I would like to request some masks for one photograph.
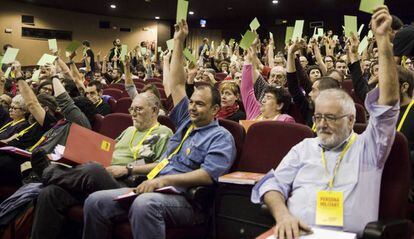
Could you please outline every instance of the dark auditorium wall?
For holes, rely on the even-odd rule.
[[[43,53],[48,53],[48,44],[46,39],[42,40],[38,39],[23,37],[21,35],[21,27],[28,27],[72,31],[73,40],[81,41],[86,39],[90,41],[92,45],[92,49],[96,49],[95,54],[102,49],[102,57],[106,55],[112,46],[112,40],[115,38],[120,38],[123,44],[127,44],[130,50],[142,40],[162,42],[170,38],[170,26],[168,22],[160,22],[149,20],[140,20],[87,14],[57,9],[36,6],[7,0],[3,0],[1,4],[0,13],[0,44],[12,43],[14,47],[22,49],[17,58],[24,65],[35,65]],[[32,26],[21,23],[21,15],[30,15],[34,16],[35,25]],[[117,29],[99,29],[99,20],[111,21],[111,25],[117,26]],[[58,46],[61,50],[61,56],[64,55],[63,49],[69,44],[69,41],[58,40]],[[131,32],[120,32],[119,27],[126,27],[131,28]],[[6,28],[12,29],[12,33],[5,33]],[[79,55],[75,60],[80,60]]]

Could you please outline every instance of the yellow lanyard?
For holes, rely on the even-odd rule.
[[[352,134],[351,138],[344,148],[343,150],[340,154],[338,159],[336,160],[336,164],[334,170],[333,176],[330,180],[328,185],[330,190],[331,188],[332,190],[334,179],[338,172],[340,164],[344,156],[354,142],[356,138],[356,134]],[[322,161],[325,167],[326,174],[329,175],[329,173],[327,168],[327,164],[326,162],[324,149],[322,149]]]
[[[182,146],[184,142],[188,137],[193,130],[194,129],[194,125],[192,124],[187,130],[185,134],[177,148],[167,157],[162,160],[161,162],[156,165],[156,167],[151,170],[150,173],[147,174],[147,178],[150,180],[156,177],[161,170],[169,163],[169,159],[171,159],[174,155],[178,153]]]
[[[316,132],[316,124],[314,122],[311,129],[313,132]]]
[[[414,100],[412,100],[405,111],[398,125],[397,130],[399,133],[403,125],[410,110],[414,103]]]
[[[36,122],[32,124],[18,133],[18,137],[20,137],[27,133],[29,130],[37,124],[37,122]]]
[[[16,122],[11,121],[11,122],[8,123],[1,128],[0,129],[0,133],[4,132],[9,126],[15,126],[15,125],[24,121],[26,120],[24,119],[22,119]]]
[[[103,100],[101,98],[100,101],[96,104],[96,108],[100,106],[103,102]]]
[[[157,128],[160,124],[157,122],[154,126],[150,128],[143,138],[137,145],[133,147],[132,144],[132,143],[137,131],[136,127],[135,130],[131,138],[129,143],[129,147],[131,151],[133,154],[133,158],[136,159],[137,157],[138,152],[141,147],[143,143],[146,139],[152,132],[153,130]]]

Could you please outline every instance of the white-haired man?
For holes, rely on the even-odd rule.
[[[256,203],[263,202],[268,206],[276,221],[275,234],[280,239],[299,238],[299,229],[309,230],[309,225],[353,232],[360,234],[368,222],[377,220],[378,215],[379,195],[382,171],[395,137],[395,126],[398,119],[399,103],[399,90],[396,67],[393,61],[392,46],[390,40],[392,18],[389,13],[387,7],[383,6],[376,9],[372,17],[371,26],[377,40],[379,52],[379,87],[368,94],[365,104],[371,117],[365,132],[360,135],[355,134],[352,129],[355,121],[355,106],[351,98],[344,92],[338,89],[323,90],[316,99],[315,106],[314,120],[317,130],[317,137],[305,140],[293,147],[276,169],[269,172],[254,188],[252,194],[252,201]]]

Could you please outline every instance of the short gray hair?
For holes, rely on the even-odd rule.
[[[344,90],[340,89],[327,89],[320,92],[315,101],[317,102],[321,100],[334,100],[338,101],[341,107],[343,115],[344,114],[349,114],[354,116],[355,118],[356,114],[356,111],[355,104],[353,100]]]
[[[12,98],[12,103],[13,103],[17,104],[19,108],[21,108],[22,111],[27,112],[28,112],[28,109],[24,99],[20,94],[17,95]]]
[[[156,113],[158,116],[159,111],[161,107],[161,102],[159,98],[156,95],[149,91],[147,91],[138,95],[142,96],[147,102],[148,104],[151,108],[156,108]]]

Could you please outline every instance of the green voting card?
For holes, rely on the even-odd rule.
[[[252,31],[257,30],[260,26],[260,24],[257,18],[255,17],[250,24],[250,27]]]
[[[82,44],[78,41],[73,41],[67,46],[66,51],[67,52],[72,53],[76,51],[81,45]]]
[[[287,27],[286,30],[285,39],[285,43],[289,43],[289,42],[292,38],[294,27]]]
[[[43,56],[41,57],[37,63],[38,64],[36,65],[43,66],[49,63],[51,64],[56,60],[57,56],[47,54],[43,54]]]
[[[229,45],[231,48],[234,43],[235,43],[235,39],[231,38],[229,41]]]
[[[5,73],[4,72],[4,77],[7,78],[9,77],[11,71],[11,67],[8,67]]]
[[[174,39],[171,39],[166,42],[168,50],[171,50],[169,51],[173,50],[174,44]]]
[[[245,50],[246,50],[251,46],[254,41],[256,37],[256,36],[253,32],[248,30],[244,35],[240,42],[240,47]]]
[[[176,22],[178,22],[182,20],[187,20],[188,6],[188,1],[182,0],[178,0],[177,5],[177,11],[176,18]]]
[[[126,45],[122,45],[121,47],[120,60],[124,62],[125,60],[126,54],[127,56],[128,46]]]
[[[365,25],[363,23],[358,30],[358,36],[360,36],[363,29]]]
[[[194,55],[192,55],[188,48],[185,48],[183,52],[183,53],[187,60],[191,62],[196,63],[196,59],[195,59]]]
[[[358,53],[361,55],[363,52],[368,46],[368,38],[366,35],[360,43],[358,49]]]
[[[365,12],[371,14],[372,14],[374,10],[378,7],[382,5],[384,5],[384,0],[361,0],[359,8],[360,11]]]
[[[57,44],[57,40],[55,39],[50,39],[48,40],[49,50],[53,50],[57,51],[58,49]]]
[[[162,52],[162,47],[160,45],[158,48],[158,52]]]
[[[142,47],[141,49],[140,47],[141,55],[142,56],[143,56],[147,54],[147,48],[146,47]]]
[[[42,70],[39,69],[35,71],[32,76],[31,80],[36,82],[39,81],[40,71]]]
[[[373,33],[371,29],[368,33],[368,38],[372,38],[373,37]]]
[[[338,40],[338,35],[333,35],[333,38],[331,38],[335,41]]]
[[[320,37],[323,37],[324,33],[324,32],[323,28],[318,28],[318,34],[316,34]]]
[[[349,37],[352,35],[349,33],[353,32],[351,33],[357,34],[357,17],[355,16],[350,16],[346,15],[344,16],[345,28],[345,34],[348,38]]]
[[[3,64],[9,64],[15,61],[17,55],[19,51],[19,49],[8,47],[0,63]]]
[[[295,25],[293,32],[292,39],[294,41],[299,39],[299,41],[302,37],[303,30],[304,24],[304,20],[296,20]]]

